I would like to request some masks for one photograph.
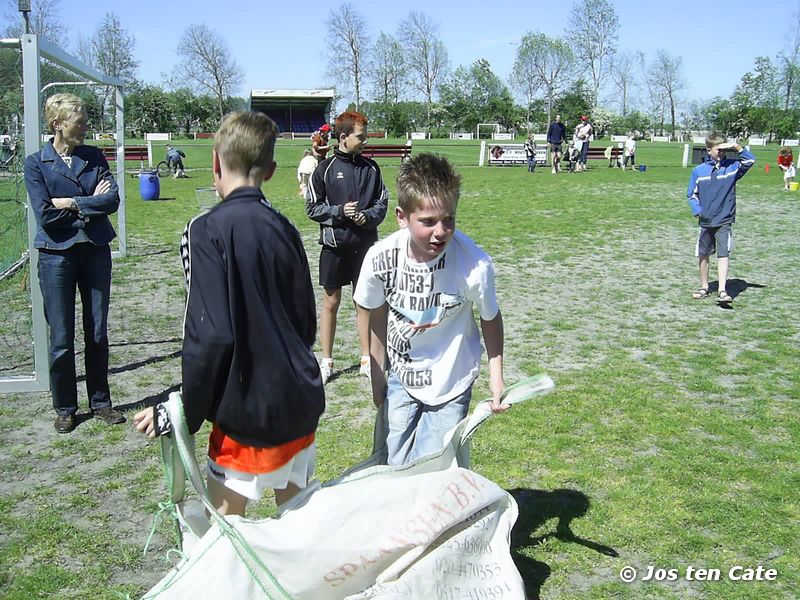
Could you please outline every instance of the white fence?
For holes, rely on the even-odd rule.
[[[534,134],[533,137],[534,141],[539,142],[546,142],[547,140],[547,134]]]
[[[624,142],[627,140],[628,136],[624,135],[611,135],[610,138],[611,142]]]
[[[786,146],[795,147],[800,146],[800,139],[783,139],[781,143],[782,146]]]
[[[171,141],[171,133],[145,133],[145,141]]]
[[[767,141],[766,138],[752,137],[750,137],[748,141],[748,145],[753,146],[766,146]]]
[[[416,140],[421,140],[430,139],[430,132],[411,132],[407,134],[407,139]]]
[[[450,140],[474,140],[474,134],[465,132],[450,132]]]
[[[660,136],[652,135],[651,138],[651,142],[671,142],[671,136],[668,135],[664,136]]]
[[[492,139],[495,140],[513,140],[513,134],[511,133],[502,133],[496,132],[492,134]]]

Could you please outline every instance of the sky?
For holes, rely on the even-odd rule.
[[[310,89],[328,86],[326,48],[338,33],[325,29],[331,12],[343,4],[338,1],[304,0],[300,2],[195,0],[187,3],[149,0],[98,3],[94,0],[61,0],[58,11],[75,48],[79,36],[89,37],[97,30],[106,12],[113,11],[136,40],[135,53],[140,63],[138,77],[149,83],[162,83],[177,63],[176,49],[181,33],[189,24],[205,24],[225,38],[245,77],[237,96],[249,97],[250,89]],[[690,100],[706,100],[716,96],[728,97],[745,72],[752,69],[756,55],[776,56],[788,44],[792,13],[800,8],[800,0],[783,0],[765,5],[742,0],[715,3],[681,0],[653,3],[640,0],[619,0],[612,3],[620,19],[618,50],[643,53],[649,62],[660,49],[683,58],[683,71],[687,86],[683,98]],[[497,75],[507,83],[520,39],[527,31],[540,31],[551,36],[564,36],[573,3],[564,1],[446,0],[404,0],[398,3],[381,0],[351,0],[350,4],[364,17],[369,38],[374,40],[381,31],[395,35],[402,20],[413,10],[424,13],[439,25],[439,36],[448,51],[451,67],[468,66],[480,58],[486,58]],[[611,100],[602,97],[600,105],[609,105]],[[566,37],[571,43],[580,44],[580,39]]]

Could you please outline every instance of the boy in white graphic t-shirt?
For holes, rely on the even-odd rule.
[[[466,416],[471,398],[472,385],[478,374],[482,350],[480,336],[473,314],[473,304],[478,308],[484,341],[488,352],[493,411],[502,412],[507,408],[499,403],[504,388],[503,369],[503,323],[495,292],[493,267],[490,257],[468,237],[455,228],[456,212],[460,191],[460,177],[445,158],[429,154],[421,154],[402,164],[397,181],[398,205],[396,215],[400,230],[372,246],[365,257],[353,300],[370,311],[372,385],[374,403],[379,407],[387,402],[388,428],[387,447],[389,465],[403,464],[442,448],[444,435]]]

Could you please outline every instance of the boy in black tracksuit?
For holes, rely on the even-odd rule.
[[[266,487],[275,489],[276,502],[281,505],[305,485],[313,472],[315,450],[314,435],[324,407],[324,391],[312,347],[316,331],[316,311],[310,273],[301,237],[291,223],[271,207],[259,187],[274,174],[273,150],[278,127],[266,115],[252,111],[228,114],[216,136],[213,157],[214,184],[223,201],[208,212],[193,219],[186,228],[181,250],[188,286],[182,359],[182,395],[189,431],[194,434],[206,419],[214,424],[209,441],[208,486],[210,500],[222,513],[243,515],[248,499],[258,499]],[[154,438],[170,428],[162,405],[147,409],[135,415],[136,428]]]
[[[362,263],[367,250],[378,239],[377,228],[386,216],[388,197],[377,163],[361,155],[366,138],[367,118],[360,113],[350,111],[340,114],[335,121],[335,135],[339,143],[332,156],[322,161],[313,173],[306,202],[307,216],[320,224],[319,242],[322,247],[319,265],[320,284],[323,288],[323,304],[320,316],[320,341],[322,358],[320,364],[323,383],[327,382],[333,370],[332,351],[342,287],[351,284],[355,288]],[[360,373],[369,377],[369,311],[356,305],[356,318],[361,354]]]

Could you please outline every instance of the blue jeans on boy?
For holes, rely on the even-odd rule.
[[[49,329],[49,360],[50,386],[55,412],[61,416],[74,415],[78,409],[74,343],[76,287],[81,296],[85,352],[86,385],[90,409],[94,411],[111,406],[108,378],[108,348],[107,325],[111,278],[111,254],[109,245],[98,246],[88,242],[75,244],[64,250],[39,249],[38,275],[44,303],[44,310]]]
[[[472,393],[472,386],[460,395],[442,404],[434,406],[426,405],[410,396],[396,376],[392,374],[388,378],[386,395],[388,422],[388,434],[386,442],[389,465],[397,465],[406,464],[421,457],[439,450],[443,447],[444,436],[467,415]]]
[[[530,156],[526,158],[529,172],[535,172],[536,164],[536,160],[535,156]]]

